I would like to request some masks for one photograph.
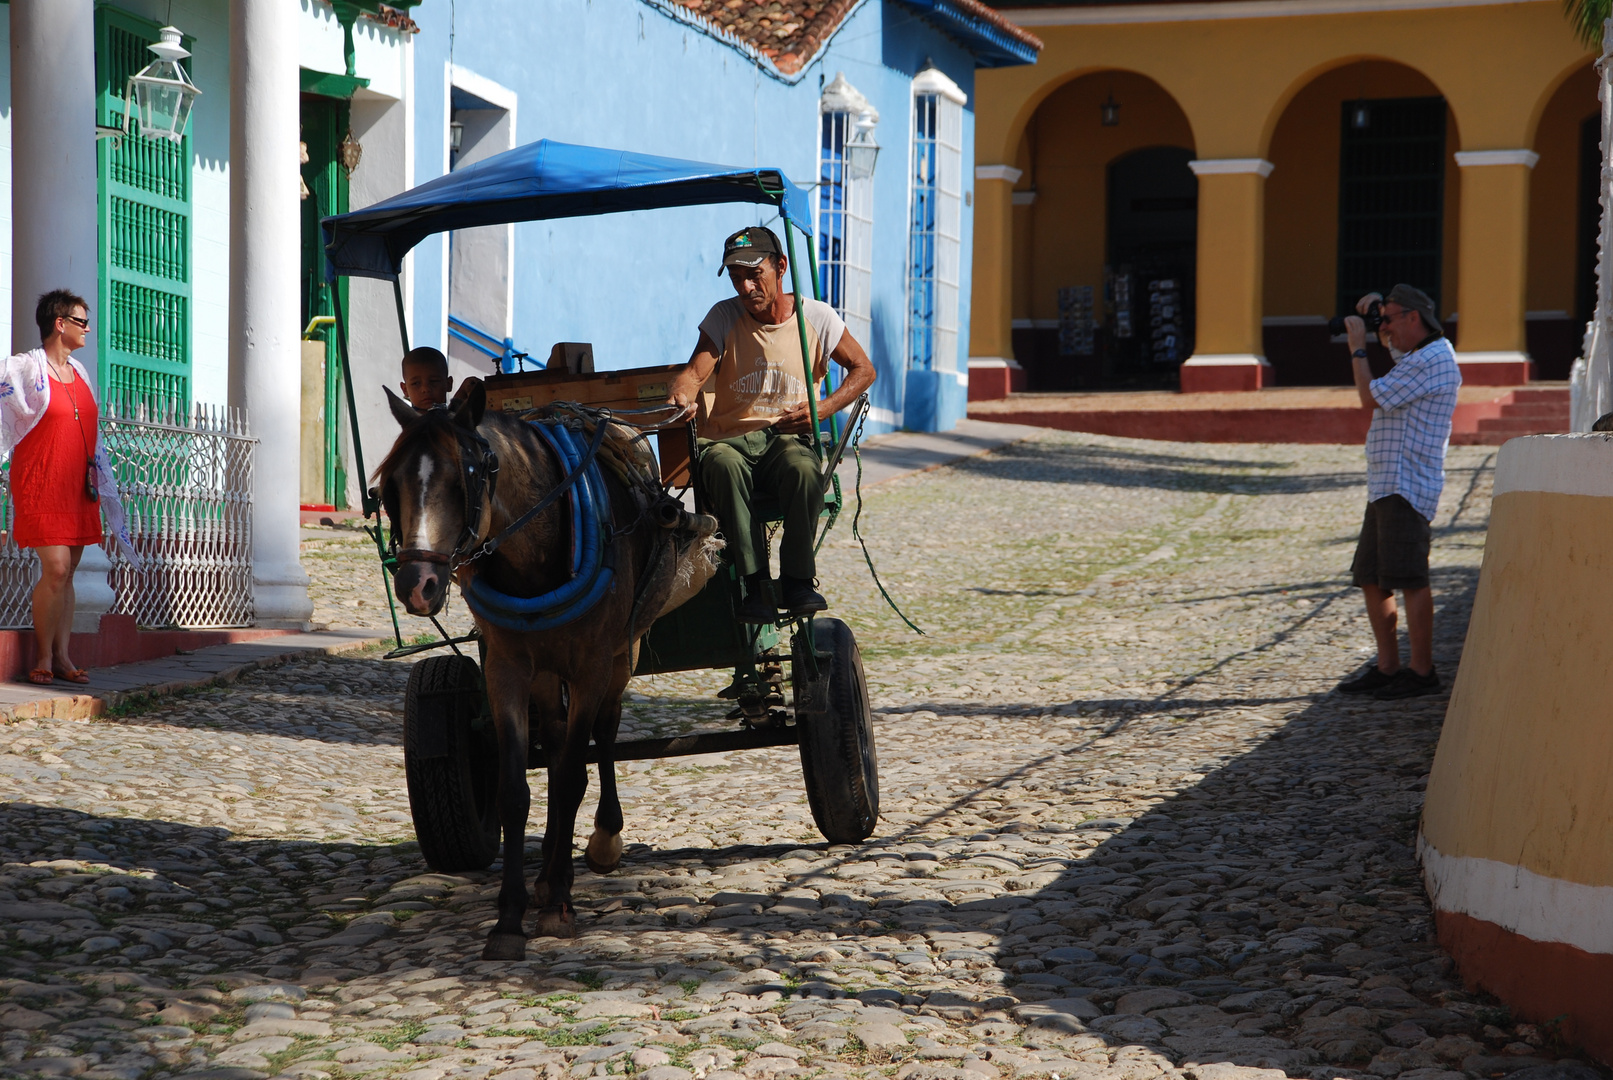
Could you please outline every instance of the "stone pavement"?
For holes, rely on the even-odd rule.
[[[74,684],[59,680],[44,687],[23,681],[0,683],[0,723],[19,718],[84,719],[119,709],[136,700],[232,681],[244,673],[314,655],[333,655],[364,648],[380,641],[379,631],[338,629],[219,645],[158,659],[89,670],[89,684]]]
[[[89,724],[22,719],[0,729],[0,1073],[104,1080],[498,1076],[504,1080],[629,1076],[639,1080],[794,1080],[798,1078],[1173,1080],[1332,1078],[1591,1080],[1550,1027],[1517,1023],[1493,1002],[1462,989],[1435,943],[1411,845],[1445,695],[1394,704],[1340,697],[1329,688],[1367,659],[1371,638],[1345,574],[1365,492],[1358,448],[1165,444],[1037,432],[1032,439],[867,490],[862,523],[889,590],[929,635],[914,637],[878,599],[847,529],[836,531],[822,556],[825,591],[860,638],[876,714],[883,820],[865,845],[826,846],[817,834],[788,748],[620,766],[628,851],[616,875],[579,874],[579,937],[533,939],[523,963],[480,962],[497,884],[493,873],[433,874],[413,842],[398,738],[407,664],[363,657],[316,657]],[[1482,549],[1494,451],[1455,447],[1436,532],[1437,662],[1447,682],[1455,672]],[[623,735],[721,725],[720,671],[637,679],[629,691]],[[375,603],[378,586],[332,538],[306,560],[323,606],[339,613]],[[544,800],[538,772],[527,850],[536,857]]]

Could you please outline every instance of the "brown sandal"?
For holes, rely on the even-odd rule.
[[[55,677],[71,683],[80,684],[88,684],[90,681],[87,670],[82,668],[77,668],[66,671],[58,671],[54,673]]]
[[[51,671],[47,669],[34,669],[29,672],[28,682],[39,685],[49,685],[53,683],[55,677]]]

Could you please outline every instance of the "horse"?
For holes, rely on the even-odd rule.
[[[548,766],[548,813],[533,900],[538,905],[537,936],[574,936],[572,838],[587,783],[586,758],[590,737],[598,749],[600,797],[584,860],[594,873],[611,873],[621,860],[623,822],[612,761],[622,702],[639,641],[655,617],[696,593],[715,570],[716,519],[686,512],[648,477],[631,486],[623,477],[640,474],[606,467],[590,473],[580,456],[597,456],[611,423],[596,417],[588,455],[575,453],[582,437],[566,443],[513,415],[487,410],[481,380],[470,379],[449,407],[418,411],[387,390],[400,435],[374,474],[396,547],[393,589],[410,615],[434,616],[442,609],[451,579],[459,582],[485,643],[484,677],[498,746],[497,792],[503,859],[498,915],[481,955],[487,960],[517,960],[525,956],[524,840],[530,805],[528,742],[537,739]],[[580,583],[573,578],[587,531],[578,527],[585,499],[592,499],[599,516],[593,544],[611,576]],[[573,604],[555,620],[510,615],[538,598],[585,592],[596,595],[591,605]],[[571,411],[574,428],[583,411]]]

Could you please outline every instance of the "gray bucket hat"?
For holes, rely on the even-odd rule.
[[[1394,302],[1403,309],[1415,311],[1419,314],[1425,327],[1433,333],[1444,333],[1436,314],[1434,303],[1426,293],[1412,286],[1405,284],[1398,284],[1393,287],[1385,298],[1385,302]]]

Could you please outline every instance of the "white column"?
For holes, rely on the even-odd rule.
[[[257,626],[306,626],[312,614],[307,577],[299,563],[300,373],[299,293],[300,247],[299,157],[298,6],[281,0],[230,0],[230,404],[246,407],[253,434],[259,441],[253,463],[253,574]]]
[[[13,299],[12,349],[20,352],[40,345],[34,314],[39,295],[54,288],[67,288],[89,299],[94,330],[87,345],[76,354],[93,381],[98,379],[96,335],[105,331],[104,313],[93,310],[98,287],[97,190],[96,176],[93,0],[17,0],[9,5],[12,160]],[[74,578],[76,600],[75,631],[94,632],[114,599],[108,580],[110,565],[100,547],[89,547]]]

